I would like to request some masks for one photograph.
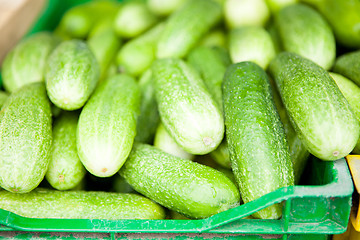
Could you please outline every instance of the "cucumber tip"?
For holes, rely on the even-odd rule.
[[[334,157],[339,156],[340,152],[338,151],[334,151],[333,154],[333,156],[336,156]]]
[[[205,146],[208,146],[212,144],[213,143],[213,139],[211,137],[207,137],[207,136],[203,138],[203,144],[204,142]]]
[[[59,180],[59,183],[63,183],[64,181],[65,176],[61,174],[61,175],[58,176]]]

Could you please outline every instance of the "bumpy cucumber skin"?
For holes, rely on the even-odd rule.
[[[108,177],[114,175],[120,168],[130,153],[136,133],[136,120],[139,113],[140,95],[140,91],[135,79],[127,75],[116,75],[101,83],[84,107],[80,114],[77,131],[77,148],[80,159],[87,170],[94,175],[100,177]]]
[[[4,87],[8,92],[12,92],[29,83],[44,81],[45,70],[46,62],[50,54],[60,41],[49,32],[40,32],[25,39],[15,46],[8,54],[4,60],[2,68],[2,79]]]
[[[63,42],[57,46],[48,59],[45,79],[48,96],[55,105],[65,110],[75,110],[81,108],[88,99],[96,87],[100,74],[100,67],[95,57],[85,42],[78,40],[71,40]]]
[[[333,71],[337,73],[339,73],[353,81],[359,86],[360,86],[360,50],[352,52],[351,52],[338,57],[335,63]]]
[[[30,191],[37,187],[44,177],[49,163],[49,157],[52,139],[52,123],[50,102],[46,94],[47,93],[43,82],[27,84],[13,93],[6,101],[0,113],[0,186],[12,192],[23,193]]]
[[[185,57],[187,54],[210,29],[215,24],[219,21],[222,13],[222,9],[219,3],[212,0],[197,0],[195,1],[188,1],[171,15],[167,21],[164,31],[161,35],[157,45],[156,58]]]
[[[310,153],[323,160],[335,160],[343,157],[350,153],[354,147],[359,137],[359,124],[349,104],[327,71],[322,68],[313,62],[295,53],[283,52],[278,55],[270,64],[269,71],[275,81],[282,100],[289,116],[291,122],[296,132]]]
[[[61,191],[38,188],[29,193],[23,194],[16,194],[5,191],[0,191],[0,208],[28,218],[50,218],[73,219],[105,219],[109,220],[128,219],[161,219],[165,218],[165,212],[162,207],[145,197],[135,194],[116,193],[96,191],[82,191],[78,190],[70,191]]]
[[[225,116],[226,136],[229,148],[231,165],[241,193],[242,198],[245,203],[252,201],[266,194],[282,187],[294,185],[293,168],[283,127],[276,109],[271,93],[269,81],[265,72],[261,67],[254,63],[250,62],[242,62],[229,66],[225,74],[223,85],[224,109]],[[272,219],[276,219],[280,217],[282,212],[282,205],[276,204],[260,211],[252,215],[258,218]]]
[[[53,139],[48,170],[45,176],[50,185],[56,189],[61,190],[68,190],[73,188],[79,184],[84,177],[86,172],[85,169],[80,160],[77,152],[76,141],[76,134],[79,112],[64,112],[54,121],[53,128]]]
[[[287,51],[296,53],[311,60],[326,69],[330,69],[334,62],[336,55],[335,37],[334,36],[331,28],[324,18],[315,10],[308,6],[299,3],[297,4],[290,5],[284,8],[276,15],[275,19],[276,27],[278,31],[284,50]]]
[[[205,218],[233,207],[239,205],[240,199],[239,193],[234,183],[222,173],[214,169],[189,160],[176,157],[166,153],[150,145],[142,144],[134,144],[134,148],[129,157],[120,171],[120,175],[124,177],[135,190],[164,206],[191,218]]]
[[[161,59],[155,61],[152,67],[155,84],[155,93],[161,120],[168,132],[177,143],[186,151],[193,154],[205,154],[214,150],[220,143],[223,138],[224,132],[224,123],[223,116],[216,103],[206,88],[205,84],[196,71],[190,65],[179,59]]]

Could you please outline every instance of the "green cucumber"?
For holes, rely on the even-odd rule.
[[[9,92],[13,92],[19,88],[29,83],[44,81],[45,69],[46,63],[49,56],[53,50],[60,41],[49,32],[40,32],[26,38],[16,45],[7,55],[4,60],[2,67],[2,79],[5,90]]]
[[[216,28],[208,32],[199,42],[199,46],[215,47],[219,47],[226,48],[227,46],[227,37],[224,30],[220,28]]]
[[[137,119],[137,123],[135,141],[146,143],[152,143],[158,125],[160,120],[156,101],[155,94],[155,89],[151,69],[148,69],[141,77],[139,81],[139,85],[141,93],[140,113]]]
[[[299,2],[301,0],[265,0],[270,10],[273,14],[275,14],[283,8],[289,5],[291,5]]]
[[[240,201],[240,196],[235,184],[222,173],[214,169],[189,160],[176,157],[166,153],[150,145],[144,144],[134,144],[133,149],[128,159],[120,171],[120,175],[124,177],[131,186],[138,192],[171,210],[176,211],[190,218],[205,218],[239,205]]]
[[[89,98],[96,86],[99,78],[100,71],[98,62],[86,43],[80,40],[70,40],[63,42],[57,46],[48,59],[45,80],[48,95],[51,101],[57,106],[65,110],[75,110],[81,108]]]
[[[29,192],[39,185],[44,177],[48,167],[52,138],[52,123],[50,102],[46,94],[44,83],[38,82],[25,85],[10,95],[3,106],[0,115],[0,186],[5,189],[12,192],[22,193]]]
[[[177,143],[186,151],[193,154],[205,154],[210,152],[217,148],[223,138],[224,132],[224,122],[222,113],[210,94],[207,89],[203,81],[193,67],[179,59],[159,59],[154,62],[152,69],[155,82],[155,93],[161,120],[168,132]]]
[[[31,192],[24,194],[16,194],[5,191],[0,191],[0,208],[4,210],[9,211],[21,216],[31,218],[43,218],[76,219],[104,219],[108,220],[131,219],[163,219],[166,213],[162,207],[145,197],[135,194],[116,193],[97,191],[82,191],[78,190],[70,191],[60,191],[42,188],[38,188]]]
[[[277,88],[293,126],[301,140],[311,154],[323,160],[335,160],[343,157],[349,154],[353,149],[359,137],[359,124],[349,104],[327,71],[312,61],[294,53],[284,52],[279,54],[270,64],[269,70],[276,83]]]
[[[218,146],[218,148],[211,152],[210,151],[210,156],[213,158],[216,163],[225,168],[230,169],[231,169],[231,164],[229,151],[228,146],[226,139],[224,139],[222,143]]]
[[[187,1],[185,0],[148,0],[147,3],[148,7],[150,10],[150,11],[159,16],[163,16],[165,17],[170,15],[179,8],[183,4]]]
[[[250,202],[266,194],[283,187],[294,185],[294,181],[293,168],[283,127],[278,114],[271,94],[271,90],[269,80],[264,70],[259,66],[252,62],[242,62],[229,66],[225,74],[223,85],[224,106],[226,133],[226,138],[228,143],[231,165],[241,193],[242,200],[246,203]],[[265,219],[276,219],[280,217],[282,213],[282,206],[278,203],[252,214],[255,217]]]
[[[355,51],[344,54],[337,58],[333,69],[334,72],[339,73],[344,76],[355,82],[359,87],[360,85],[360,50],[356,50],[358,51]]]
[[[45,177],[52,187],[59,190],[68,190],[73,188],[81,182],[85,175],[86,171],[79,158],[76,145],[76,132],[78,121],[78,117],[79,113],[75,112],[64,112],[54,121],[53,128],[53,139],[50,157],[50,163]]]
[[[138,85],[132,77],[125,75],[115,75],[101,83],[84,107],[80,114],[77,131],[77,148],[80,159],[87,170],[94,175],[98,177],[108,177],[114,175],[121,167],[130,153],[136,133],[136,121],[139,111],[140,93]]]
[[[165,152],[178,157],[186,159],[193,160],[195,156],[187,152],[180,147],[172,138],[168,133],[164,127],[162,123],[160,123],[156,131],[153,145],[158,148]]]
[[[167,19],[164,31],[159,37],[156,54],[157,58],[181,57],[185,57],[188,53],[209,30],[220,20],[222,11],[220,4],[212,0],[198,0],[194,1],[188,1],[177,10]]]
[[[330,69],[334,62],[336,55],[335,39],[331,28],[322,15],[312,8],[304,4],[297,3],[283,8],[275,17],[275,22],[284,50],[287,51],[296,53],[313,61],[326,69]]]

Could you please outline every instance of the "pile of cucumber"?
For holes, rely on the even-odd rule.
[[[151,219],[180,218],[202,219],[256,199],[277,189],[298,184],[307,160],[312,155],[324,161],[334,161],[352,153],[360,153],[360,2],[348,0],[286,0],[139,0],[119,2],[108,0],[97,0],[73,7],[66,12],[53,32],[40,32],[23,39],[9,52],[1,66],[1,71],[4,91],[0,93],[0,187],[0,208],[27,217],[43,218],[128,219]],[[256,213],[251,217],[265,219],[279,219],[282,214],[282,204],[275,204]],[[92,190],[86,176],[91,176],[96,179],[110,179],[115,184],[110,192],[106,189]]]

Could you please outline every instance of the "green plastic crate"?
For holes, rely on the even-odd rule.
[[[307,185],[302,186],[295,186],[279,189],[264,196],[254,201],[201,220],[102,220],[94,219],[90,220],[82,219],[34,219],[22,217],[7,211],[0,209],[0,235],[9,236],[16,239],[31,238],[82,238],[75,234],[90,234],[105,234],[104,238],[115,239],[205,239],[212,238],[235,239],[286,239],[299,240],[303,239],[314,240],[330,239],[328,234],[339,234],[346,231],[351,205],[351,198],[353,191],[353,183],[345,160],[341,159],[334,162],[324,162],[312,157],[309,162],[303,177]],[[46,7],[28,35],[43,30],[53,30],[58,23],[62,15],[68,8],[81,3],[87,2],[88,0],[73,1],[69,0],[49,0]],[[278,220],[244,219],[243,218],[271,205],[278,202],[283,202],[283,217]],[[101,240],[101,236],[93,237]],[[17,231],[30,231],[26,233]]]

